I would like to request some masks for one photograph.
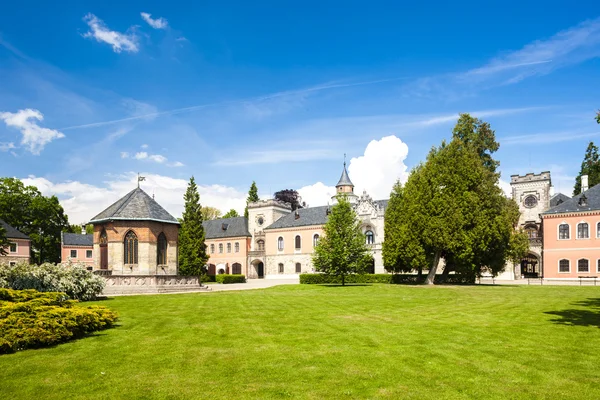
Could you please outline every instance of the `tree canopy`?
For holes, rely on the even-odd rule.
[[[217,219],[221,217],[221,211],[218,209],[214,207],[206,206],[202,206],[204,207],[201,207],[202,212],[203,220],[212,220]]]
[[[285,189],[279,191],[274,194],[274,199],[287,203],[291,205],[293,211],[300,208],[305,208],[306,204],[302,202],[302,198],[296,190],[292,189]]]
[[[21,180],[14,178],[0,178],[0,218],[7,223],[30,237],[31,241],[31,260],[36,263],[51,262],[55,263],[61,260],[60,248],[61,232],[69,230],[68,218],[59,202],[56,196],[45,197],[35,186],[25,186]]]
[[[459,116],[457,123],[453,129],[453,139],[459,139],[465,144],[471,146],[474,151],[478,154],[485,167],[494,173],[500,163],[492,158],[492,154],[499,149],[499,144],[495,139],[495,131],[491,129],[490,124],[474,117],[467,113],[464,113]]]
[[[325,234],[319,241],[312,256],[312,260],[315,270],[330,275],[341,276],[343,286],[345,283],[345,276],[354,273],[364,273],[372,259],[367,246],[365,236],[362,232],[359,221],[351,205],[345,196],[339,196],[337,204],[333,206],[327,221],[323,228]]]
[[[234,209],[230,209],[226,214],[221,217],[224,218],[228,218],[239,217],[239,216],[238,212]]]
[[[195,181],[194,177],[192,176],[188,185],[184,198],[185,205],[181,220],[181,227],[179,233],[179,275],[200,276],[203,274],[205,265],[209,258],[206,250],[204,229],[202,223],[203,221],[202,208],[200,204],[200,198]]]
[[[595,186],[596,184],[600,183],[600,157],[598,151],[598,147],[592,142],[590,142],[586,150],[580,169],[580,171],[576,178],[573,193],[573,195],[577,195],[582,192],[581,181],[581,177],[587,174],[589,187]]]
[[[7,238],[6,235],[6,231],[3,226],[0,225],[0,255],[5,255],[9,253],[6,249],[9,245],[10,243]]]
[[[597,123],[600,124],[600,109],[597,113],[596,118]]]
[[[247,219],[248,215],[248,208],[247,206],[249,203],[259,201],[258,190],[255,181],[253,181],[248,193],[248,196],[246,202],[246,207],[244,213],[244,215]]]

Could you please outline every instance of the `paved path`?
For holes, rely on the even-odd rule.
[[[562,280],[544,279],[543,282],[539,279],[535,279],[533,278],[529,279],[503,280],[494,279],[493,282],[491,278],[482,278],[480,282],[476,283],[491,285],[491,284],[500,285],[517,285],[546,286],[595,286],[597,285],[600,289],[600,279],[595,280],[593,279],[585,279],[585,278],[580,281],[579,279],[573,280]]]

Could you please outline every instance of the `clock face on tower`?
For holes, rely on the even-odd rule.
[[[260,215],[257,219],[257,222],[259,226],[262,226],[264,222],[264,218],[261,216]]]

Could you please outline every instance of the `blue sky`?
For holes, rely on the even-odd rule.
[[[325,203],[339,177],[344,153],[348,154],[349,172],[360,193],[364,188],[375,198],[387,197],[393,181],[405,178],[412,167],[423,160],[428,150],[449,136],[458,112],[471,112],[492,124],[502,148],[497,153],[504,183],[513,174],[550,170],[556,190],[570,194],[587,143],[600,135],[594,116],[600,105],[600,5],[596,2],[490,2],[400,4],[386,2],[303,2],[292,6],[279,2],[228,2],[188,4],[172,2],[60,2],[25,2],[4,5],[0,18],[0,167],[3,175],[18,177],[38,186],[44,193],[58,195],[73,222],[84,222],[134,186],[138,171],[149,178],[141,186],[176,216],[180,213],[185,182],[193,174],[201,186],[202,203],[225,209],[233,207],[241,211],[249,184],[255,179],[263,196],[284,188],[297,188],[311,206]]]

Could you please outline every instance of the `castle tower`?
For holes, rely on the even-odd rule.
[[[354,192],[354,185],[349,178],[348,173],[346,167],[346,162],[344,161],[342,174],[336,186],[336,194],[332,198],[332,202],[335,203],[337,202],[337,197],[342,195],[347,197],[350,203],[357,203],[358,197]]]

